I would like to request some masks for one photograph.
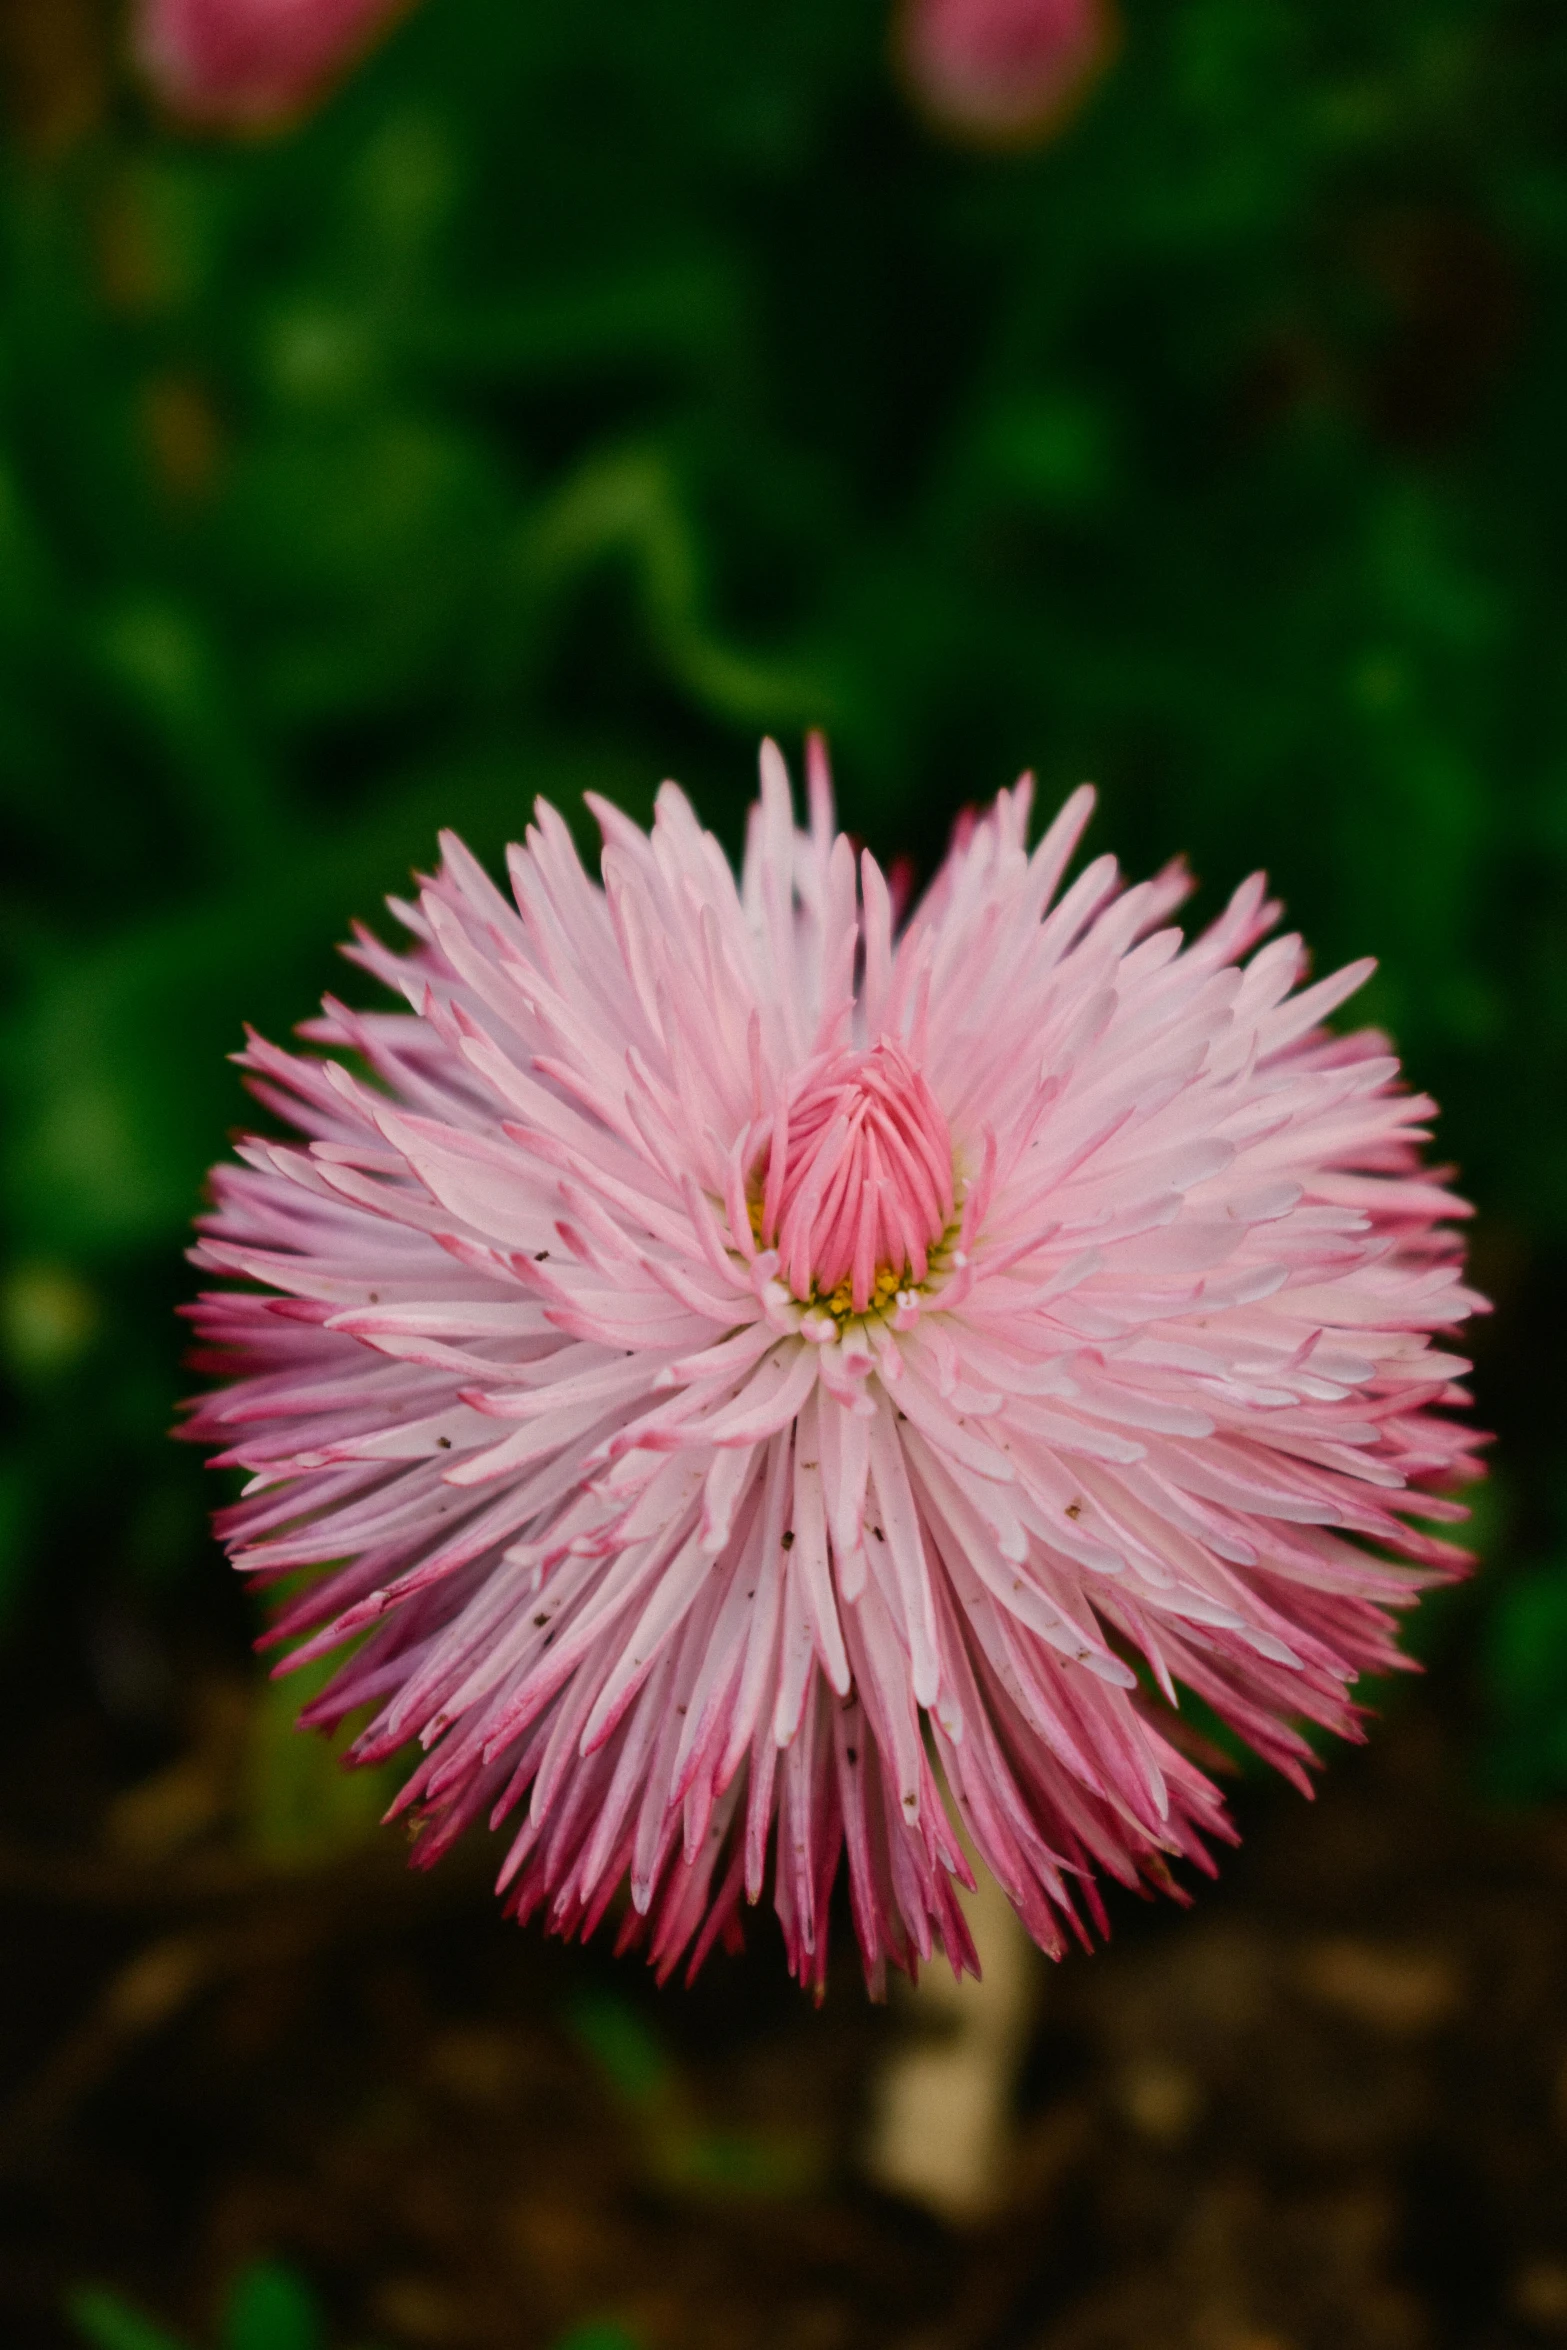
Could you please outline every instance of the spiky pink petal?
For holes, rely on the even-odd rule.
[[[953,1887],[969,1880],[953,1814],[1045,1949],[1101,1918],[1095,1878],[1157,1882],[1231,1831],[1170,1710],[1184,1687],[1302,1785],[1308,1723],[1358,1736],[1353,1680],[1399,1665],[1390,1615],[1465,1561],[1427,1527],[1463,1513],[1445,1493],[1474,1470],[1458,1361],[1440,1340],[1481,1303],[1463,1285],[1451,1220],[1466,1211],[1419,1159],[1431,1103],[1405,1091],[1384,1040],[1322,1027],[1369,966],[1300,988],[1305,958],[1256,879],[1189,945],[1166,921],[1188,887],[1181,868],[1129,889],[1104,858],[1058,895],[1092,798],[1076,793],[1030,855],[1028,781],[973,820],[900,935],[880,871],[834,834],[823,757],[813,745],[811,829],[796,832],[784,764],[769,744],[740,883],[672,785],[647,836],[605,807],[602,888],[586,875],[561,818],[541,803],[504,897],[456,840],[401,918],[414,944],[399,957],[363,933],[350,954],[408,1007],[360,1014],[329,999],[301,1055],[252,1039],[242,1057],[256,1091],[300,1140],[251,1139],[217,1174],[196,1261],[228,1280],[191,1310],[219,1387],[194,1407],[188,1431],[251,1476],[219,1527],[237,1564],[265,1584],[315,1569],[276,1622],[291,1662],[347,1651],[309,1723],[357,1722],[356,1761],[423,1748],[399,1799],[429,1863],[479,1818],[510,1836],[500,1880],[514,1912],[586,1934],[613,1906],[662,1971],[699,1960],[769,1883],[795,1973],[820,1987],[840,1862],[870,1982],[941,1949],[961,1968],[973,1957]]]

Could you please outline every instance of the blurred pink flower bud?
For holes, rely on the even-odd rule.
[[[188,119],[233,127],[252,127],[276,122],[305,108],[332,76],[352,62],[401,8],[405,0],[139,0],[134,36],[137,56],[162,101]]]
[[[1059,125],[1115,51],[1117,27],[1110,0],[904,0],[894,40],[904,78],[916,100],[942,127],[969,140],[987,144],[1026,144],[1041,140]]]

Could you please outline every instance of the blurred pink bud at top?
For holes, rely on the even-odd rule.
[[[1045,138],[1061,122],[1114,52],[1117,26],[1109,0],[904,0],[896,35],[897,54],[906,81],[919,103],[947,130],[986,144],[1025,144]]]
[[[403,6],[406,0],[140,0],[134,37],[137,55],[162,100],[189,119],[236,127],[260,126],[293,115],[309,104],[332,76],[352,62]]]

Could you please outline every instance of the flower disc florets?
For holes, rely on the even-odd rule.
[[[239,1281],[191,1309],[220,1388],[197,1404],[189,1428],[252,1478],[219,1525],[238,1564],[265,1581],[320,1570],[276,1622],[291,1664],[340,1650],[337,1678],[302,1718],[326,1728],[357,1715],[356,1761],[422,1748],[400,1798],[428,1863],[480,1816],[511,1830],[501,1881],[515,1912],[588,1933],[613,1904],[662,1969],[700,1958],[770,1883],[794,1970],[822,1985],[829,1897],[842,1861],[870,1981],[942,1947],[960,1968],[974,1956],[954,1887],[971,1880],[952,1812],[1046,1949],[1099,1914],[1096,1876],[1159,1882],[1229,1829],[1174,1713],[1183,1687],[1302,1785],[1308,1723],[1359,1735],[1349,1684],[1399,1663],[1389,1615],[1464,1556],[1409,1521],[1463,1515],[1445,1492],[1472,1470],[1459,1362],[1435,1340],[1472,1310],[1449,1221],[1465,1211],[1418,1160],[1430,1103],[1404,1091],[1384,1040],[1322,1027],[1369,966],[1296,990],[1304,957],[1254,879],[1192,944],[1164,922],[1188,887],[1178,868],[1131,889],[1104,858],[1055,896],[1092,801],[1077,793],[1030,855],[1027,783],[963,829],[935,885],[900,932],[880,869],[834,833],[824,759],[812,750],[810,831],[797,833],[782,759],[767,745],[741,882],[670,786],[649,837],[603,805],[602,888],[544,805],[501,894],[456,841],[402,920],[414,944],[401,959],[362,934],[353,957],[405,999],[404,1012],[359,1014],[332,1000],[306,1033],[326,1058],[249,1043],[253,1088],[302,1141],[253,1140],[218,1174],[196,1260]]]
[[[952,1225],[954,1182],[951,1136],[931,1090],[896,1039],[883,1037],[869,1050],[843,1049],[801,1071],[798,1083],[782,1087],[750,1223],[761,1245],[776,1252],[791,1295],[831,1316],[835,1335],[849,1319],[908,1305],[927,1282]]]

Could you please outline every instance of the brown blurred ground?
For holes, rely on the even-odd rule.
[[[873,2190],[859,2169],[874,2081],[908,2019],[866,2006],[846,1939],[827,2006],[818,2014],[781,1979],[780,1951],[764,1920],[740,1963],[717,1961],[695,1991],[656,1993],[638,1967],[521,1935],[495,1914],[479,1849],[427,1882],[403,1870],[394,1838],[314,1870],[268,1868],[223,1837],[112,1805],[111,1749],[87,1709],[22,1740],[1,1855],[4,2100],[0,2341],[27,2350],[71,2338],[57,2313],[66,2286],[105,2280],[199,2342],[235,2269],[258,2253],[296,2261],[320,2285],[340,2343],[541,2350],[586,2318],[618,2318],[648,2350],[1491,2350],[1567,2341],[1567,1822],[1559,1813],[1509,1821],[1475,1811],[1450,1776],[1421,1693],[1363,1756],[1339,1758],[1318,1803],[1251,1786],[1240,1791],[1248,1837],[1193,1912],[1120,1905],[1112,1948],[1051,1970],[1020,2088],[1006,2206],[964,2234]]]

